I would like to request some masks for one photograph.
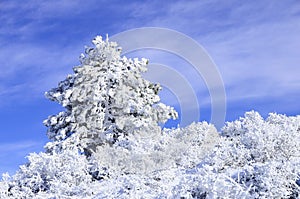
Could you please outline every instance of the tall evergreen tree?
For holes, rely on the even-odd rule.
[[[120,56],[121,52],[121,48],[114,42],[109,42],[107,38],[104,42],[99,35],[93,41],[94,47],[86,47],[85,54],[81,54],[80,59],[81,65],[73,68],[74,74],[70,75],[55,88],[46,93],[46,97],[61,104],[66,110],[48,118],[44,123],[48,128],[48,137],[55,142],[48,145],[48,150],[58,150],[67,147],[78,147],[89,156],[99,145],[108,144],[112,145],[121,140],[125,140],[127,135],[141,132],[146,133],[158,132],[159,124],[167,121],[168,119],[177,117],[177,113],[174,109],[159,102],[158,91],[162,88],[158,85],[143,79],[141,73],[147,70],[148,59],[129,59]]]

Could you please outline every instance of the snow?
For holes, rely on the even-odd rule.
[[[48,136],[51,141],[45,145],[45,152],[29,154],[27,164],[21,166],[15,175],[4,174],[0,183],[0,198],[130,198],[296,198],[300,196],[300,116],[289,117],[273,113],[265,120],[255,111],[248,112],[240,119],[226,124],[219,133],[212,124],[205,122],[193,123],[184,128],[163,129],[158,125],[178,116],[173,108],[161,103],[158,94],[161,87],[142,78],[141,73],[146,71],[148,60],[129,59],[125,57],[120,57],[121,49],[116,43],[104,40],[99,36],[93,40],[94,47],[86,47],[85,53],[80,56],[81,65],[74,68],[74,74],[68,76],[55,88],[46,93],[46,97],[61,104],[66,110],[48,118],[44,123],[48,128]]]

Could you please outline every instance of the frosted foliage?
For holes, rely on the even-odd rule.
[[[208,151],[207,155],[200,157],[196,160],[197,164],[193,164],[185,160],[192,160],[195,155],[192,149],[182,154],[177,149],[184,146],[175,144],[172,148],[165,147],[169,151],[176,151],[175,153],[171,152],[173,158],[170,158],[168,162],[173,160],[176,166],[170,166],[166,169],[158,166],[156,170],[150,170],[147,175],[136,174],[118,175],[116,178],[108,179],[96,198],[104,198],[108,197],[119,198],[157,198],[259,198],[298,198],[300,193],[299,172],[300,171],[299,142],[300,117],[287,117],[283,115],[272,114],[265,120],[256,112],[251,112],[245,113],[245,117],[233,122],[229,123],[224,127],[220,138],[213,136],[215,143],[211,145],[213,149]],[[208,128],[204,122],[203,124],[194,124],[186,128],[170,130],[166,135],[173,134],[169,138],[175,143],[173,139],[179,136],[189,137],[187,133],[197,129],[204,133]],[[191,143],[203,143],[198,145],[198,151],[203,150],[206,139],[196,139],[206,135],[201,133],[198,136],[192,133],[193,139],[186,142],[184,138],[179,141],[187,143],[188,148],[194,145]],[[255,141],[249,138],[251,133],[255,138],[264,140],[262,141],[255,140],[261,144],[248,144]],[[295,152],[287,154],[282,152],[286,147]],[[178,157],[185,159],[184,164],[180,164]],[[261,153],[262,157],[258,158],[257,152]]]
[[[218,173],[225,174],[239,184],[240,188],[239,193],[247,193],[250,198],[291,198],[299,196],[300,154],[300,116],[293,117],[289,117],[272,113],[265,121],[257,112],[252,111],[246,113],[244,118],[227,124],[222,131],[222,137],[220,143],[216,148],[211,157],[206,160],[211,163],[213,167]]]
[[[265,121],[257,112],[247,112],[245,117],[233,122],[227,123],[219,136],[213,126],[205,122],[192,124],[185,128],[165,129],[150,139],[139,139],[133,135],[128,137],[127,142],[131,142],[131,147],[127,147],[123,142],[112,145],[100,145],[95,152],[87,159],[85,155],[81,155],[75,150],[66,149],[58,153],[49,154],[45,153],[29,155],[29,164],[21,166],[20,170],[12,177],[6,174],[3,175],[3,179],[0,183],[0,198],[225,198],[298,198],[300,193],[300,165],[299,146],[300,116],[289,117],[272,113]],[[286,147],[294,153],[285,152]],[[263,141],[251,139],[252,136]]]
[[[300,157],[300,132],[299,134],[300,126],[300,122],[299,117],[287,117],[283,115],[270,114],[266,121],[256,112],[247,112],[245,117],[235,122],[229,123],[223,129],[222,135],[226,137],[230,137],[234,142],[243,143],[238,147],[242,146],[246,152],[248,149],[250,157],[257,162],[265,162],[269,160],[288,160]]]
[[[38,198],[44,195],[48,198],[55,197],[63,198],[69,196],[76,196],[80,195],[83,197],[92,195],[91,188],[87,185],[92,184],[92,177],[88,174],[89,165],[86,159],[76,151],[67,150],[59,154],[51,154],[41,153],[37,154],[33,153],[28,156],[29,163],[21,166],[18,172],[12,177],[7,176],[2,180],[9,188],[5,196],[10,196],[10,198]]]
[[[45,145],[46,152],[33,153],[28,156],[28,163],[21,166],[14,176],[3,174],[0,183],[0,199],[65,199],[136,198],[300,198],[300,116],[290,117],[283,115],[271,113],[267,119],[263,119],[256,111],[247,112],[244,117],[232,122],[228,122],[219,133],[212,124],[205,122],[193,123],[184,128],[162,129],[158,124],[177,117],[177,113],[170,107],[159,102],[158,92],[160,87],[142,78],[141,73],[146,71],[147,60],[128,59],[120,56],[120,48],[114,43],[96,36],[93,48],[87,47],[85,55],[80,55],[81,65],[74,68],[74,74],[70,75],[55,88],[45,94],[48,98],[61,104],[66,110],[46,119],[45,123],[48,128],[48,135],[51,141]]]
[[[158,84],[154,84],[142,78],[141,73],[147,70],[146,66],[149,60],[144,59],[128,59],[125,57],[120,57],[121,49],[116,43],[102,40],[98,35],[93,41],[94,47],[86,47],[85,53],[80,56],[81,65],[74,68],[74,74],[70,75],[55,88],[46,93],[47,98],[51,100],[56,101],[66,108],[66,111],[60,113],[54,116],[50,116],[44,123],[49,127],[48,133],[48,137],[54,141],[60,141],[70,137],[67,145],[79,145],[85,150],[94,151],[98,145],[106,143],[112,144],[124,136],[134,133],[139,129],[150,128],[155,128],[156,124],[165,122],[169,119],[178,117],[174,109],[159,102],[158,92],[161,88]]]
[[[203,123],[195,123],[185,128],[173,130],[168,129],[164,131],[159,135],[151,139],[130,140],[134,143],[130,149],[125,148],[122,146],[116,146],[112,147],[105,145],[97,147],[97,153],[94,153],[93,158],[94,171],[97,171],[98,177],[105,176],[108,172],[111,176],[113,175],[118,176],[126,174],[133,174],[148,175],[159,170],[166,170],[166,169],[179,167],[186,168],[193,168],[204,156],[212,151],[219,138],[219,135],[214,127],[205,122]],[[107,168],[106,172],[101,172],[101,168]]]

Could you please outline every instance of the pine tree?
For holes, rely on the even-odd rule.
[[[177,119],[177,112],[172,108],[161,103],[158,94],[161,87],[142,78],[142,72],[146,72],[148,60],[129,59],[120,56],[122,50],[116,43],[102,40],[102,37],[98,36],[93,41],[94,47],[86,47],[85,54],[81,54],[80,59],[81,64],[73,68],[74,74],[68,75],[66,79],[60,82],[57,88],[53,88],[45,94],[47,98],[61,104],[66,110],[50,117],[43,122],[48,128],[47,134],[51,142],[47,143],[45,147],[46,151],[38,154],[33,153],[28,156],[29,162],[21,167],[12,178],[5,174],[0,185],[0,198],[21,198],[48,197],[52,198],[64,196],[72,196],[89,197],[96,194],[97,188],[92,186],[99,186],[97,181],[103,177],[108,169],[117,173],[123,172],[123,170],[116,170],[113,164],[109,164],[107,168],[103,168],[103,157],[94,155],[94,151],[107,149],[113,154],[121,150],[128,154],[131,143],[129,140],[133,138],[137,141],[141,135],[153,134],[159,137],[162,132],[159,124],[166,122],[169,118]],[[143,153],[137,152],[142,157]]]
[[[48,151],[57,150],[61,150],[67,147],[77,147],[88,156],[95,150],[97,146],[105,144],[112,145],[119,141],[126,140],[126,136],[141,132],[148,133],[159,132],[159,123],[165,123],[168,119],[177,117],[177,113],[174,109],[159,102],[160,100],[158,93],[161,88],[158,84],[154,84],[142,78],[142,73],[147,70],[148,59],[129,59],[120,56],[122,50],[115,42],[103,41],[101,36],[97,36],[93,41],[94,47],[86,47],[85,54],[81,54],[80,59],[81,65],[73,68],[74,74],[70,75],[55,88],[46,93],[46,97],[51,100],[60,103],[66,110],[48,118],[44,123],[48,128],[48,137],[55,142],[47,145]]]

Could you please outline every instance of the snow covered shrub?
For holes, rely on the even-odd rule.
[[[245,118],[240,118],[242,119],[228,124],[223,129],[222,135],[229,137],[235,140],[239,140],[245,148],[251,150],[251,158],[257,162],[264,162],[272,159],[281,160],[287,160],[295,158],[300,157],[300,135],[299,131],[300,121],[299,117],[287,117],[283,115],[270,114],[269,118],[265,121],[257,112],[252,111],[245,114]]]
[[[219,138],[217,131],[214,126],[204,122],[200,123],[194,123],[184,128],[172,129],[166,129],[156,136],[150,139],[137,139],[135,140],[129,136],[129,141],[133,141],[130,148],[125,148],[119,145],[114,145],[113,147],[106,145],[98,146],[96,151],[90,159],[94,161],[93,165],[98,165],[98,169],[94,168],[95,170],[99,170],[98,174],[101,176],[106,175],[101,173],[103,167],[108,169],[104,172],[109,172],[110,176],[115,175],[114,177],[126,174],[136,174],[150,176],[156,171],[167,170],[171,168],[192,168],[203,159],[202,158],[211,153]]]
[[[6,180],[9,192],[5,194],[9,197],[14,198],[31,198],[36,197],[40,194],[46,193],[49,195],[54,195],[62,197],[67,196],[74,196],[79,195],[84,196],[88,196],[92,194],[92,178],[89,174],[89,165],[86,159],[83,155],[79,155],[77,151],[66,151],[56,154],[38,153],[40,154],[33,153],[28,156],[29,163],[21,166],[19,170],[10,180]]]
[[[10,177],[8,173],[4,173],[3,175],[2,173],[2,181],[0,181],[0,198],[3,198],[4,196],[8,197],[9,191],[9,187]]]
[[[282,115],[272,114],[265,120],[256,112],[252,111],[246,113],[244,118],[227,124],[223,129],[221,135],[223,136],[211,157],[206,160],[211,165],[217,173],[226,175],[231,181],[235,181],[241,188],[241,192],[249,194],[254,198],[261,197],[270,198],[287,198],[299,195],[300,187],[295,183],[299,177],[300,165],[300,134],[299,130],[300,122],[300,117],[289,117]]]
[[[217,131],[214,126],[205,122],[199,123],[193,123],[188,126],[184,128],[179,128],[170,130],[166,129],[164,132],[166,136],[170,136],[171,138],[165,152],[167,154],[175,160],[176,165],[180,165],[186,168],[192,168],[196,166],[205,156],[210,154],[215,146],[219,140],[219,135]]]

